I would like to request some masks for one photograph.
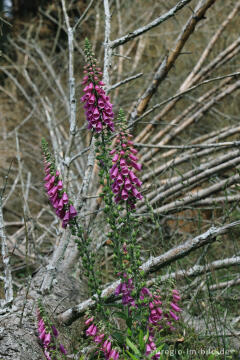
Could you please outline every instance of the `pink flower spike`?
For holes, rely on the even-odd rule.
[[[55,175],[58,176],[60,175],[60,172],[57,170]]]

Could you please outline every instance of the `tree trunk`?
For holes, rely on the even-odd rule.
[[[65,309],[83,300],[84,296],[83,286],[73,278],[64,271],[58,273],[57,282],[49,295],[42,297],[39,291],[44,276],[45,270],[41,270],[32,278],[30,288],[26,297],[27,290],[25,286],[20,292],[18,296],[15,298],[11,309],[2,309],[0,316],[0,360],[36,360],[45,359],[38,337],[36,313],[37,299],[41,298],[43,305],[53,313],[53,320],[61,312]],[[55,324],[57,328],[59,324]]]

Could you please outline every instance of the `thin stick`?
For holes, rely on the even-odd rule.
[[[5,232],[3,215],[2,208],[2,195],[4,194],[1,194],[0,199],[0,235],[1,241],[2,259],[4,270],[4,284],[5,300],[4,305],[6,304],[10,304],[13,300],[13,292],[12,279],[10,263],[10,259],[8,251],[6,234]]]

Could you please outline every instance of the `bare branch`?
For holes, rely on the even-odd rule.
[[[2,195],[1,193],[0,200],[0,232],[1,244],[2,259],[4,270],[4,282],[5,302],[2,303],[4,304],[0,304],[1,306],[4,305],[10,304],[13,300],[13,294],[12,277],[10,263],[10,257],[8,252],[7,241],[5,232],[3,215],[2,208]]]

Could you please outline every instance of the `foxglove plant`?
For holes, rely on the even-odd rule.
[[[88,63],[85,67],[83,80],[84,94],[81,99],[84,104],[85,113],[88,124],[88,129],[92,131],[95,141],[99,170],[100,182],[102,190],[101,195],[105,206],[104,210],[109,230],[107,237],[106,245],[111,246],[113,253],[113,264],[115,268],[115,272],[120,278],[120,283],[115,292],[116,297],[121,297],[121,311],[117,313],[125,320],[131,337],[137,336],[138,328],[148,333],[142,349],[142,355],[156,360],[161,357],[156,344],[156,340],[160,331],[170,332],[175,330],[174,323],[179,320],[181,309],[178,304],[180,297],[178,290],[173,289],[171,301],[167,302],[163,300],[158,291],[151,292],[146,286],[143,278],[144,274],[141,270],[140,247],[137,243],[137,239],[139,231],[139,221],[135,215],[137,202],[143,199],[141,192],[142,183],[136,173],[142,170],[142,165],[138,162],[137,151],[132,140],[132,136],[128,131],[123,110],[120,110],[116,123],[119,127],[116,135],[114,136],[115,126],[113,122],[114,116],[111,103],[103,88],[104,84],[101,80],[102,73],[96,62],[89,41],[85,39],[85,52]],[[105,309],[101,295],[99,270],[96,269],[94,255],[91,251],[91,240],[89,236],[89,230],[77,222],[77,211],[70,202],[55,164],[48,150],[47,143],[43,140],[43,147],[45,167],[45,187],[50,201],[60,219],[64,228],[69,224],[70,229],[75,238],[84,268],[84,273],[87,277],[91,295],[97,302],[96,316],[88,317],[85,323],[87,327],[86,336],[96,344],[99,355],[108,360],[118,360],[121,351],[115,347],[119,338],[126,339],[125,335],[120,334],[120,330],[116,331],[115,326],[109,322],[110,309]],[[47,357],[49,350],[59,349],[63,353],[61,346],[51,345],[52,338],[57,337],[52,330],[47,327],[43,317],[39,317],[39,334]],[[122,341],[121,345],[123,353],[129,352]],[[103,321],[104,326],[96,324],[96,318]],[[111,151],[110,146],[113,137],[115,137]]]
[[[38,332],[39,338],[43,348],[44,354],[47,360],[66,359],[65,354],[66,356],[67,352],[64,346],[58,340],[59,333],[55,326],[50,322],[46,314],[40,301],[39,301],[37,310]]]
[[[42,146],[44,157],[44,170],[46,175],[44,179],[45,182],[44,186],[46,190],[49,200],[54,209],[56,214],[62,221],[62,227],[66,228],[69,223],[77,216],[77,211],[71,203],[67,194],[63,188],[63,183],[60,176],[60,172],[56,169],[55,162],[48,150],[48,145],[44,138],[42,141]]]
[[[141,194],[138,189],[141,188],[142,183],[139,178],[135,175],[134,170],[139,171],[142,169],[142,165],[138,163],[138,159],[136,155],[138,151],[134,148],[134,144],[132,140],[132,135],[127,131],[122,129],[116,138],[116,144],[112,150],[109,152],[112,157],[112,166],[110,170],[110,177],[112,181],[112,190],[115,195],[114,200],[117,203],[124,201],[129,205],[131,209],[135,209],[135,204],[137,200],[141,200],[144,198]],[[119,118],[125,117],[121,109],[119,113]]]
[[[85,86],[83,90],[85,94],[81,97],[81,101],[85,104],[84,106],[86,118],[88,122],[88,129],[93,129],[96,133],[100,133],[106,128],[110,130],[110,131],[114,131],[114,125],[113,120],[114,114],[112,110],[112,105],[109,98],[106,94],[103,88],[104,84],[100,79],[102,75],[101,69],[97,66],[97,62],[93,55],[90,42],[85,38],[85,53],[88,63],[85,67],[84,73],[85,73],[82,83]]]

